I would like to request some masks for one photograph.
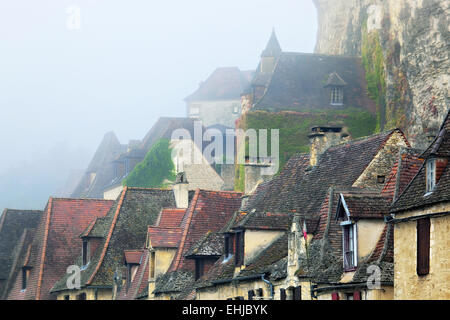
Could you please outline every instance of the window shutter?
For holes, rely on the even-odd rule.
[[[332,295],[332,300],[339,300],[339,294],[337,292],[333,292]]]
[[[353,300],[361,300],[361,295],[360,291],[354,291],[353,296]]]
[[[417,275],[427,275],[429,272],[429,266],[430,244],[430,220],[431,219],[427,218],[417,220]]]
[[[286,300],[286,290],[283,288],[281,288],[280,291],[280,300]]]
[[[258,296],[262,297],[263,295],[263,289],[262,288],[258,288],[257,291]]]
[[[253,300],[253,298],[255,295],[254,290],[249,290],[248,293],[248,300]]]
[[[301,300],[301,286],[298,286],[294,288],[294,295],[293,299],[296,300]]]

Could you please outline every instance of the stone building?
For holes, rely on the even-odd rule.
[[[236,119],[240,117],[241,111],[240,95],[247,86],[254,71],[242,71],[235,67],[225,67],[216,69],[205,81],[201,83],[198,89],[193,93],[184,99],[186,103],[187,117],[194,119],[200,120],[205,127],[220,124],[230,128],[234,128]]]
[[[393,224],[395,244],[394,249],[394,299],[450,299],[450,256],[449,252],[450,210],[450,167],[448,163],[450,155],[450,112],[448,112],[436,138],[421,156],[424,161],[418,173],[394,203],[391,209],[391,218],[389,222]]]
[[[286,52],[282,51],[274,31],[273,31],[266,47],[261,54],[261,58],[252,80],[242,95],[242,114],[252,110],[263,110],[271,112],[288,111],[337,110],[350,107],[365,109],[375,112],[375,104],[367,94],[366,86],[367,86],[363,68],[360,57],[354,56],[332,55]]]

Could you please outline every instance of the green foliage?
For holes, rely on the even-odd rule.
[[[362,43],[361,48],[362,62],[365,70],[368,93],[370,98],[375,101],[377,108],[377,124],[376,131],[378,132],[383,129],[385,118],[385,97],[386,93],[385,70],[383,52],[379,38],[379,34],[377,31],[367,32],[367,26],[365,22],[362,27]]]
[[[167,139],[159,139],[146,155],[143,161],[138,164],[124,181],[125,186],[135,187],[158,188],[164,188],[171,182],[175,180],[176,175],[175,171],[175,167],[171,158],[171,154],[170,141]]]
[[[287,111],[275,113],[264,111],[250,111],[243,116],[240,121],[240,128],[246,130],[250,128],[257,129],[268,129],[268,141],[269,145],[267,149],[268,155],[271,155],[270,136],[270,129],[279,129],[279,146],[280,164],[279,169],[280,171],[290,157],[296,153],[304,153],[309,151],[309,135],[311,127],[318,125],[338,125],[343,127],[345,131],[351,134],[352,138],[356,138],[369,135],[374,133],[376,125],[376,117],[367,110],[351,107],[348,108],[336,110],[317,110],[306,112],[297,112]],[[243,165],[237,165],[236,169],[235,190],[244,190],[244,182],[245,178]],[[246,152],[248,155],[248,146],[246,146]]]

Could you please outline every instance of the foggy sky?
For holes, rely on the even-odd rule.
[[[5,207],[42,209],[49,197],[62,187],[71,171],[85,169],[104,133],[113,130],[123,144],[132,139],[142,139],[159,116],[185,116],[185,106],[182,99],[197,89],[199,83],[218,67],[236,66],[243,70],[254,69],[274,26],[283,51],[312,52],[316,37],[316,12],[311,0],[191,0],[187,1],[87,0],[13,0],[0,2],[0,106],[1,114],[0,137],[0,211]],[[69,30],[66,25],[68,16],[65,10],[72,5],[79,6],[81,15],[81,30]]]

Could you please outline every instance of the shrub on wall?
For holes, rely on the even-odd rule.
[[[143,161],[136,165],[136,166],[124,181],[124,186],[135,187],[158,188],[168,187],[167,186],[170,182],[174,181],[176,176],[175,169],[171,156],[170,140],[166,139],[161,139],[154,144],[154,145],[146,155]]]

